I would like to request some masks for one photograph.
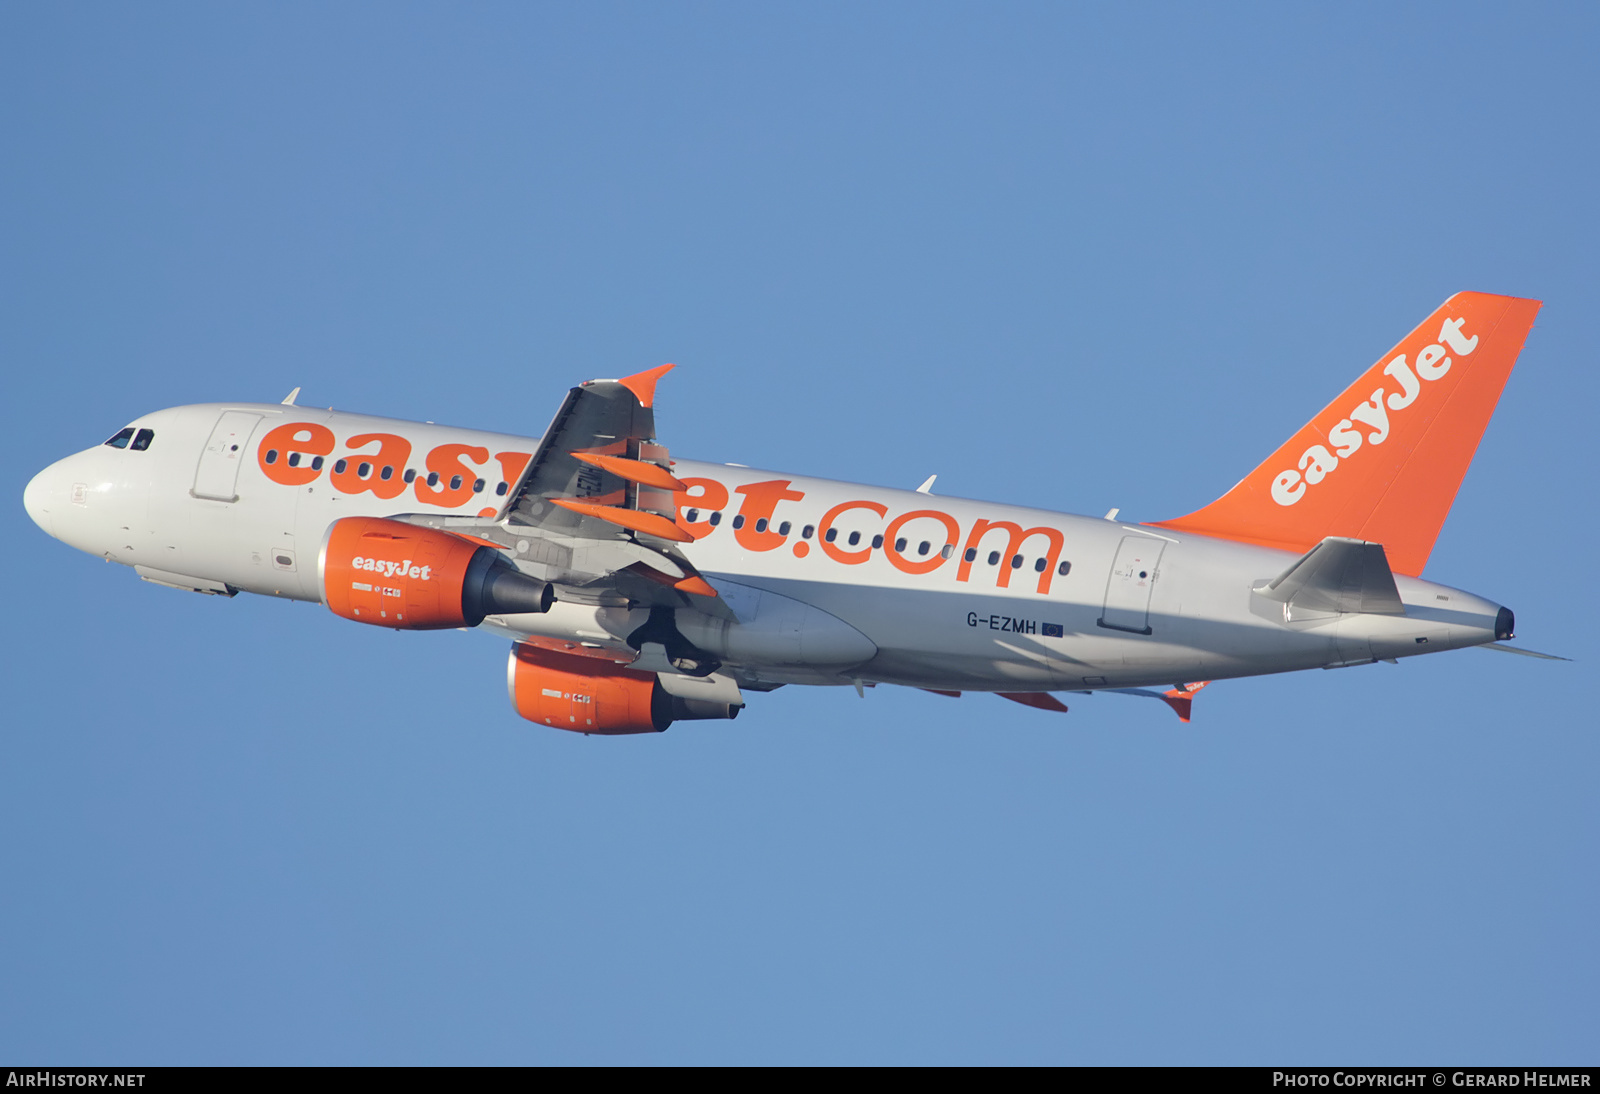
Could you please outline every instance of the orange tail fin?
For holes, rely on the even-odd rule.
[[[1327,536],[1346,536],[1383,544],[1394,572],[1420,575],[1541,302],[1465,291],[1457,293],[1229,492],[1201,510],[1156,526],[1304,553]]]

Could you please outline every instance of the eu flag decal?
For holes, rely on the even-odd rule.
[[[1058,623],[1050,623],[1046,622],[1041,624],[1042,634],[1045,637],[1054,637],[1059,638],[1064,636],[1063,625]]]

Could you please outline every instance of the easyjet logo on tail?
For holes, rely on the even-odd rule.
[[[1378,387],[1367,400],[1354,406],[1328,433],[1329,447],[1319,443],[1307,447],[1294,467],[1278,472],[1270,488],[1273,501],[1280,506],[1292,506],[1366,444],[1381,445],[1391,432],[1390,412],[1402,412],[1413,405],[1423,390],[1424,383],[1442,379],[1454,364],[1446,349],[1462,357],[1472,354],[1479,342],[1478,335],[1466,336],[1462,330],[1464,319],[1452,318],[1444,320],[1436,342],[1417,352],[1414,368],[1407,361],[1407,354],[1399,354],[1382,370],[1398,384],[1398,390],[1390,393],[1386,386]],[[1369,430],[1364,436],[1360,426]]]

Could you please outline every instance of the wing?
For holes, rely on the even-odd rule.
[[[668,449],[656,442],[653,406],[655,383],[674,366],[669,364],[618,380],[593,380],[570,389],[534,453],[493,518],[424,518],[426,523],[480,538],[500,547],[519,570],[555,585],[557,599],[581,603],[694,609],[731,619],[731,612],[679,548],[694,538],[676,524],[676,492],[685,488],[672,474]]]

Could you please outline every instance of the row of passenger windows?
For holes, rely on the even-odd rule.
[[[131,426],[123,429],[105,442],[106,446],[122,449],[130,449],[136,451],[143,451],[148,449],[154,437],[154,431],[145,427],[137,430]]]
[[[852,547],[860,544],[863,535],[858,531],[851,531],[846,538],[846,543]],[[917,556],[927,556],[932,549],[931,541],[921,541],[916,548]],[[1035,572],[1043,573],[1049,564],[1046,557],[1037,557],[1032,565]],[[685,511],[684,517],[690,524],[700,521],[700,510],[692,508]],[[999,565],[1002,556],[999,551],[990,551],[986,560],[989,566]],[[722,516],[721,511],[713,511],[705,519],[714,527],[720,525]],[[895,540],[895,551],[903,556],[908,546],[908,540],[902,537]],[[1018,553],[1010,558],[1010,568],[1021,569],[1026,559]],[[954,555],[955,546],[947,543],[939,551],[941,558],[948,559]],[[815,527],[807,523],[801,530],[801,538],[808,540],[814,537]],[[793,525],[785,520],[777,526],[778,535],[787,536]],[[976,561],[978,550],[969,547],[963,555],[967,564]],[[881,549],[885,540],[882,534],[871,537],[871,549]],[[828,542],[836,542],[839,535],[838,529],[830,528],[823,538]],[[754,526],[756,532],[766,532],[768,525],[767,518],[759,518]],[[1058,574],[1064,576],[1070,572],[1071,562],[1061,561],[1057,568]],[[742,529],[745,517],[736,514],[731,525],[736,529]]]
[[[126,427],[104,443],[108,446],[142,451],[148,449],[155,435],[152,430]],[[373,464],[362,461],[356,467],[357,477],[364,480],[372,476]],[[392,465],[384,465],[378,472],[379,480],[390,481],[396,471]],[[917,556],[927,556],[932,549],[931,541],[921,541],[916,548]],[[290,451],[285,462],[291,467],[299,467],[302,453]],[[449,490],[459,490],[465,480],[462,475],[453,475],[449,481]],[[344,474],[350,461],[342,458],[334,462],[334,474]],[[429,487],[437,487],[441,477],[437,472],[429,472],[424,480]],[[852,547],[859,545],[863,534],[852,530],[845,541]],[[791,521],[782,521],[777,528],[777,534],[787,537],[792,529]],[[692,508],[683,513],[689,523],[699,522],[700,510]],[[801,539],[810,540],[815,535],[815,526],[808,524],[801,529]],[[714,527],[721,524],[722,511],[712,511],[706,521]],[[759,518],[753,527],[757,533],[767,532],[769,524],[767,518]],[[318,455],[312,458],[309,467],[315,471],[321,471],[325,457]],[[903,536],[895,541],[895,551],[904,555],[909,543]],[[985,562],[991,566],[999,565],[1001,552],[990,551]],[[1010,558],[1010,568],[1019,569],[1024,565],[1024,556],[1017,554]],[[1045,557],[1035,559],[1033,570],[1042,573],[1049,564]],[[472,493],[480,493],[486,488],[486,480],[479,478],[473,481]],[[416,471],[408,468],[402,474],[403,481],[410,485],[417,476]],[[954,554],[954,544],[945,544],[940,550],[941,557],[947,559]],[[265,462],[270,465],[279,459],[279,451],[272,449],[265,454]],[[976,548],[968,548],[963,555],[967,564],[976,561]],[[494,489],[497,496],[505,496],[509,484],[501,480]],[[1056,569],[1061,576],[1069,574],[1071,563],[1063,560]],[[731,523],[734,529],[741,529],[746,521],[743,515],[736,515]],[[825,536],[826,542],[835,542],[839,535],[837,528],[830,528]],[[884,539],[882,535],[874,535],[871,540],[872,549],[881,549]]]
[[[1012,569],[1021,569],[1025,561],[1023,554],[1012,555],[1009,564]],[[1048,559],[1041,557],[1034,560],[1033,570],[1042,574],[1048,565]],[[990,551],[986,559],[987,565],[994,566],[1001,562],[1001,553],[997,551]],[[1071,563],[1067,561],[1061,561],[1057,568],[1057,573],[1062,576],[1068,575],[1071,568]],[[971,563],[976,560],[977,552],[975,548],[968,548],[964,555],[965,562]]]
[[[700,510],[692,508],[685,511],[684,516],[688,522],[693,523],[700,521]],[[758,518],[754,525],[754,530],[759,533],[767,532],[769,525],[767,518]],[[721,511],[713,511],[707,517],[707,522],[714,526],[720,525],[722,517]],[[777,527],[777,534],[787,536],[792,528],[791,522],[783,521]],[[736,515],[732,522],[732,527],[737,530],[744,526],[745,518],[741,515]],[[814,526],[806,525],[802,531],[802,538],[809,539],[814,535]]]
[[[148,449],[155,433],[147,428],[126,427],[104,443],[108,446],[142,451]],[[364,480],[372,477],[373,463],[362,461],[356,467],[357,477]],[[384,465],[378,472],[379,480],[390,481],[396,471],[393,465]],[[289,452],[285,463],[292,468],[300,466],[301,452]],[[933,547],[930,541],[921,541],[916,548],[917,556],[927,556]],[[683,514],[688,522],[695,523],[700,520],[700,510],[692,507]],[[453,475],[449,481],[449,490],[459,490],[465,480],[462,475]],[[350,461],[342,458],[334,462],[334,474],[344,474]],[[441,477],[437,472],[429,472],[424,480],[429,487],[437,487]],[[852,547],[859,545],[863,534],[852,530],[845,541]],[[706,519],[713,527],[721,525],[722,511],[712,511]],[[753,527],[757,533],[767,532],[769,524],[767,518],[758,518]],[[792,529],[791,521],[782,521],[777,528],[777,534],[787,537]],[[810,540],[815,535],[815,526],[808,524],[801,529],[801,539]],[[477,477],[472,484],[472,493],[480,493],[486,488],[486,480]],[[325,457],[318,455],[312,458],[309,467],[315,471],[321,471]],[[985,562],[991,566],[999,565],[1001,552],[990,551]],[[1034,571],[1042,573],[1048,565],[1047,558],[1039,557],[1034,562]],[[909,542],[902,537],[895,541],[895,551],[904,555]],[[1019,570],[1024,564],[1024,555],[1011,556],[1010,567]],[[416,471],[408,468],[402,474],[403,481],[410,485],[417,476]],[[954,554],[954,545],[946,543],[940,550],[941,557],[947,559]],[[274,448],[265,454],[265,462],[270,465],[278,460],[279,452]],[[975,562],[977,555],[976,548],[968,548],[964,554],[966,563]],[[494,489],[497,496],[505,496],[509,485],[501,480]],[[1064,576],[1070,572],[1071,562],[1061,561],[1057,569],[1059,574]],[[734,529],[741,529],[746,521],[743,515],[736,515],[731,523]],[[882,535],[874,535],[871,540],[872,549],[881,549],[884,539]],[[830,528],[825,536],[826,541],[835,542],[839,535],[837,528]]]
[[[374,465],[365,461],[357,463],[356,476],[364,480],[372,476]],[[396,469],[391,465],[384,465],[378,472],[378,479],[385,481],[392,480]],[[285,461],[288,467],[300,467],[302,453],[290,452]],[[350,462],[342,458],[334,462],[333,469],[335,474],[345,474]],[[461,475],[454,475],[449,480],[448,489],[459,490],[466,479]],[[424,479],[429,487],[436,487],[442,478],[437,472],[429,472]],[[321,471],[325,459],[320,455],[312,458],[308,467],[315,471]],[[473,493],[481,493],[487,486],[486,480],[478,478],[473,481],[472,488]],[[410,484],[417,478],[417,471],[407,468],[402,475],[403,482]],[[266,452],[264,460],[269,465],[275,463],[279,457],[278,451],[274,449]],[[508,490],[508,484],[501,480],[494,489],[497,496],[504,496]]]

